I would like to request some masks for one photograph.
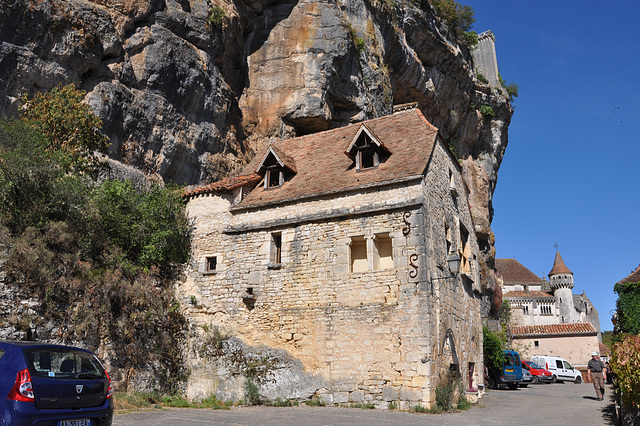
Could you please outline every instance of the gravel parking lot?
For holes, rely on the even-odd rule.
[[[187,409],[170,409],[116,414],[114,425],[154,426],[159,425],[282,425],[303,426],[352,425],[361,426],[384,425],[398,426],[403,425],[558,425],[615,425],[615,410],[610,385],[608,385],[604,401],[596,401],[592,383],[577,384],[549,384],[531,385],[527,388],[515,390],[491,390],[472,408],[463,412],[434,415],[381,410],[373,410],[333,407],[289,407],[285,408],[263,407],[240,407],[229,410]]]

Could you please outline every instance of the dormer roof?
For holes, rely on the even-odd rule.
[[[279,149],[273,145],[269,145],[260,162],[259,162],[257,170],[255,172],[256,174],[263,175],[265,170],[268,165],[270,159],[273,158],[277,163],[281,167],[285,168],[294,173],[296,173],[296,168],[294,159],[287,155]]]
[[[353,160],[355,156],[355,152],[357,151],[359,141],[363,138],[366,138],[369,143],[375,146],[386,153],[390,153],[389,149],[382,143],[372,130],[368,128],[366,124],[361,124],[359,129],[353,138],[351,142],[345,151],[346,155]]]
[[[559,252],[560,251],[557,251],[555,257],[553,268],[551,270],[548,274],[549,277],[556,275],[563,274],[568,274],[573,275],[573,272],[569,270],[567,266],[565,264]]]

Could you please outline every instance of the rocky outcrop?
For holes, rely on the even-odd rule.
[[[485,286],[493,286],[492,196],[507,141],[507,129],[513,112],[507,95],[477,80],[470,50],[459,44],[425,1],[351,0],[260,0],[11,0],[0,3],[0,115],[16,115],[20,96],[71,81],[87,91],[86,100],[103,120],[104,130],[111,140],[110,157],[173,182],[185,184],[207,183],[237,171],[260,145],[270,140],[310,133],[390,113],[394,104],[418,102],[427,117],[459,155],[469,190],[474,222],[483,253]],[[493,116],[483,116],[479,111],[480,106],[492,107]]]

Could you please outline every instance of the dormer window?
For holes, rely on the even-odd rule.
[[[371,130],[364,125],[362,125],[356,134],[351,143],[345,152],[354,162],[357,171],[363,171],[377,168],[380,164],[386,160],[390,154],[386,147],[377,139]]]
[[[362,170],[374,168],[378,167],[379,163],[378,153],[375,150],[373,146],[369,145],[365,145],[358,148],[356,163],[357,170]]]
[[[266,170],[265,183],[265,188],[272,188],[281,186],[284,180],[283,177],[283,173],[281,169],[277,167],[271,167]]]
[[[259,165],[258,169],[255,173],[262,175],[264,179],[264,189],[280,188],[290,177],[296,173],[295,163],[292,158],[289,157],[277,149],[273,146],[270,146]]]

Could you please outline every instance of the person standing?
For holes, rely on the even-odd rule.
[[[605,367],[603,363],[599,358],[599,354],[596,352],[592,352],[592,357],[589,361],[587,366],[588,370],[588,379],[593,381],[594,386],[597,398],[600,402],[603,400],[605,390],[604,386],[604,382],[606,379],[606,372]]]

